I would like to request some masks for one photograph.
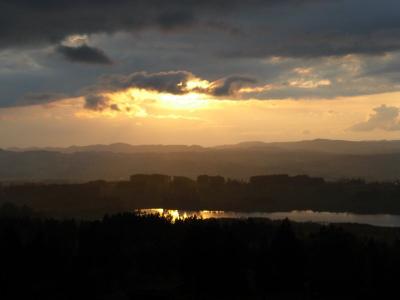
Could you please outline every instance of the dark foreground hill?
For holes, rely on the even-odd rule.
[[[266,220],[226,221],[189,219],[172,223],[168,220],[155,216],[138,216],[129,214],[105,217],[100,221],[89,221],[83,222],[48,220],[26,217],[18,218],[0,217],[0,256],[2,260],[0,271],[0,284],[1,298],[5,300],[14,299],[180,299],[282,299],[387,299],[397,293],[400,270],[400,254],[399,229],[374,228],[367,226],[322,226],[314,224],[293,224],[288,221],[272,222]]]

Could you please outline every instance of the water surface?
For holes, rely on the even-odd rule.
[[[376,215],[359,214],[347,213],[317,212],[308,210],[304,211],[278,212],[269,213],[265,212],[243,212],[221,211],[209,211],[207,210],[197,211],[171,210],[159,209],[146,209],[138,210],[142,213],[149,214],[159,214],[163,216],[168,216],[172,218],[172,220],[183,219],[191,217],[204,218],[202,219],[217,218],[231,218],[235,219],[246,218],[267,218],[273,220],[279,220],[287,218],[293,221],[300,222],[333,223],[350,223],[367,224],[376,226],[393,227],[400,227],[400,215],[380,214]]]

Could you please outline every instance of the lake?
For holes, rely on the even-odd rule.
[[[267,218],[273,220],[279,220],[287,218],[293,221],[298,222],[334,223],[350,223],[367,224],[376,226],[391,227],[400,227],[400,215],[391,215],[385,214],[373,215],[346,213],[320,212],[308,211],[275,212],[271,213],[265,212],[243,212],[221,211],[209,211],[207,210],[197,211],[170,210],[157,208],[153,209],[145,209],[137,210],[141,213],[148,214],[159,214],[163,216],[170,216],[174,220],[183,219],[191,217],[203,218],[204,219],[215,218],[219,219],[226,218],[236,219],[247,218]]]

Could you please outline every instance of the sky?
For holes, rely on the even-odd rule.
[[[205,0],[201,1],[189,0],[59,0],[0,0],[0,147],[61,146],[122,142],[134,144],[198,144],[207,146],[245,141],[285,141],[321,138],[355,140],[400,139],[400,2],[396,0]]]

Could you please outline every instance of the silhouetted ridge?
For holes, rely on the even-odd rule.
[[[36,147],[30,148],[9,148],[10,151],[18,152],[41,151],[41,150],[53,152],[68,153],[91,152],[100,152],[123,153],[127,154],[132,153],[159,153],[180,152],[197,151],[201,151],[205,149],[202,146],[194,145],[132,145],[124,143],[114,143],[107,145],[100,144],[84,146],[72,146],[64,148],[60,147],[48,147],[40,148]]]
[[[400,140],[396,140],[388,141],[384,140],[380,141],[352,141],[338,140],[317,139],[291,142],[269,142],[255,141],[243,142],[236,144],[216,146],[214,147],[204,147],[197,145],[132,145],[125,143],[115,143],[107,145],[100,144],[84,146],[56,147],[10,148],[7,150],[18,152],[22,152],[42,150],[66,153],[85,152],[102,152],[125,153],[156,152],[155,153],[202,151],[225,150],[260,150],[303,151],[322,152],[340,154],[377,154],[400,153]]]

